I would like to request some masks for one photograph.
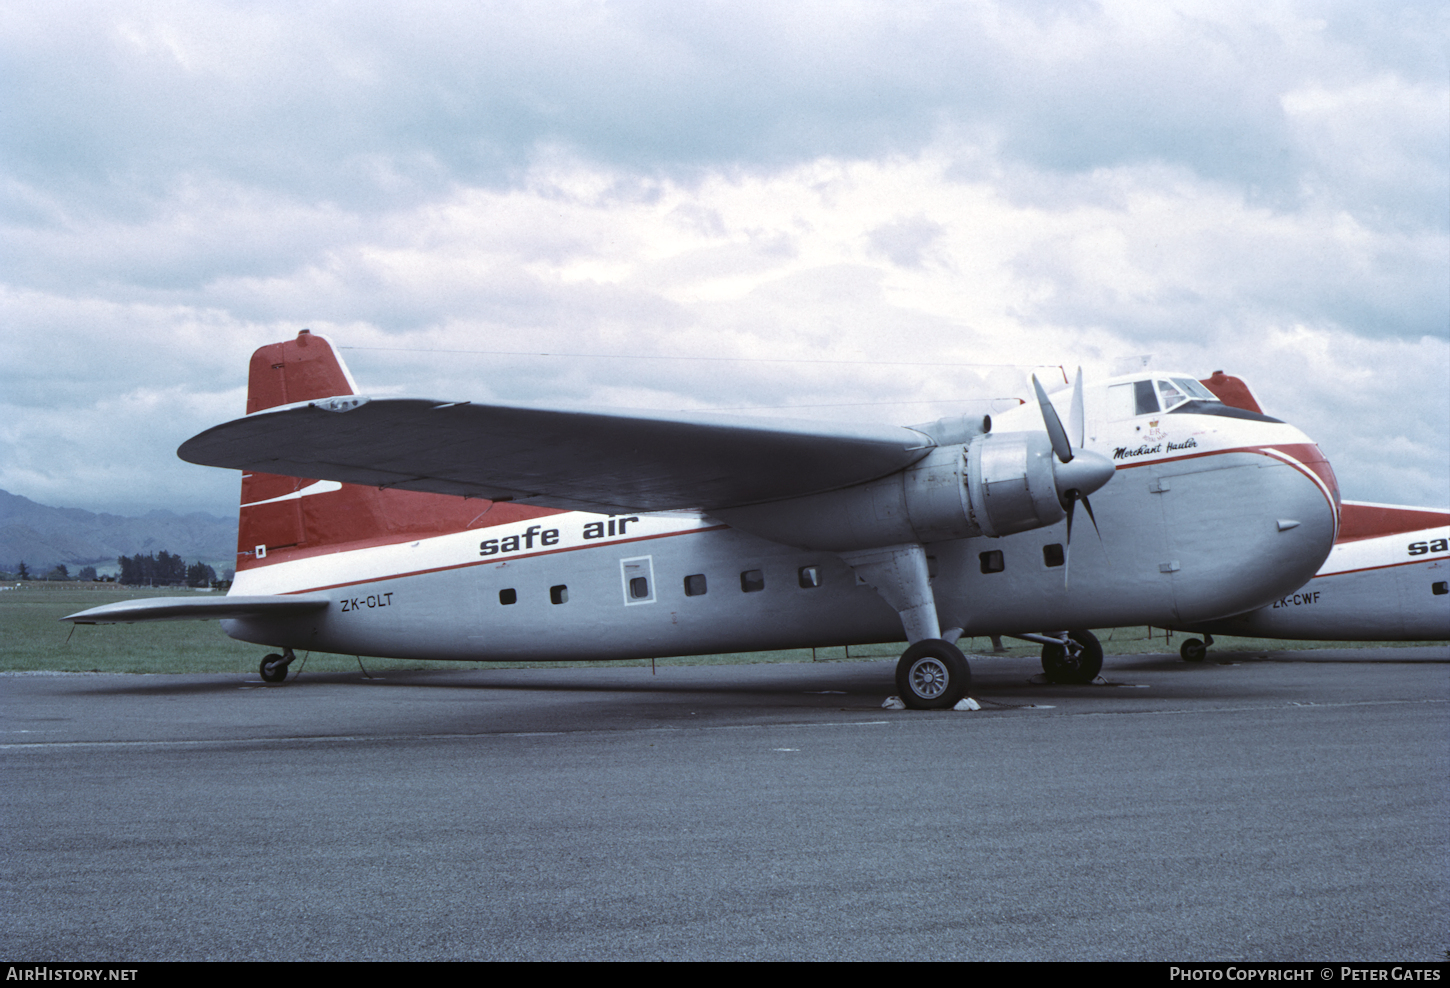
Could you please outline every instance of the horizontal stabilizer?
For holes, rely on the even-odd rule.
[[[112,624],[170,620],[209,620],[227,618],[292,616],[326,608],[331,601],[324,595],[298,595],[277,596],[169,597],[122,601],[91,608],[62,618],[75,624]]]
[[[297,404],[260,412],[211,428],[181,445],[178,456],[197,464],[364,485],[528,503],[571,510],[605,512],[734,507],[838,489],[884,477],[921,459],[934,445],[923,433],[905,427],[768,420],[686,413],[572,411],[500,404],[446,403],[422,399],[369,399],[360,397]]]

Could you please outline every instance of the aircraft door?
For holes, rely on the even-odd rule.
[[[629,606],[656,602],[655,583],[651,556],[640,556],[621,560],[621,574],[624,604]]]

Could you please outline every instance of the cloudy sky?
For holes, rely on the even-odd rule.
[[[316,3],[9,0],[0,22],[0,488],[49,504],[136,514],[154,508],[234,512],[237,474],[181,464],[173,450],[196,431],[242,413],[249,352],[309,327],[335,340],[366,393],[658,408],[759,409],[761,414],[919,422],[1025,392],[1033,365],[1082,365],[1089,376],[1110,373],[1121,358],[1152,353],[1154,367],[1245,376],[1268,411],[1301,425],[1326,451],[1351,499],[1450,505],[1450,10],[1432,2],[743,2]]]

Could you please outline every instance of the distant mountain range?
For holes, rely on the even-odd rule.
[[[183,557],[188,562],[200,561],[213,566],[219,574],[235,565],[237,518],[222,518],[200,512],[183,515],[156,509],[141,517],[126,517],[71,508],[56,508],[38,504],[24,497],[0,491],[0,570],[14,572],[23,560],[32,576],[40,576],[62,563],[74,574],[78,567],[93,565],[103,572],[116,572],[118,556],[154,553],[163,550]]]

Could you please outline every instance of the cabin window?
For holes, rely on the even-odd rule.
[[[684,577],[684,589],[686,596],[698,596],[706,594],[707,590],[707,583],[705,575],[701,574],[696,574]]]
[[[1045,566],[1050,568],[1063,566],[1065,561],[1065,554],[1063,545],[1055,543],[1043,546],[1043,557]]]
[[[649,596],[649,580],[645,577],[634,577],[629,582],[629,591],[631,599],[638,600],[647,599]]]
[[[802,588],[815,588],[821,586],[822,580],[819,566],[814,565],[800,568],[798,574],[799,586]]]
[[[740,576],[741,589],[745,593],[763,591],[765,586],[763,571],[757,569],[742,572]]]
[[[551,603],[558,605],[568,602],[568,590],[567,585],[557,585],[550,588],[550,595]]]
[[[511,605],[517,603],[517,593],[515,588],[507,588],[499,591],[498,597],[500,605]]]
[[[1002,550],[992,550],[980,553],[981,572],[984,574],[995,573],[1004,571],[1004,559]]]
[[[1432,584],[1432,593],[1435,595],[1445,595],[1450,592],[1450,581],[1439,581]]]

